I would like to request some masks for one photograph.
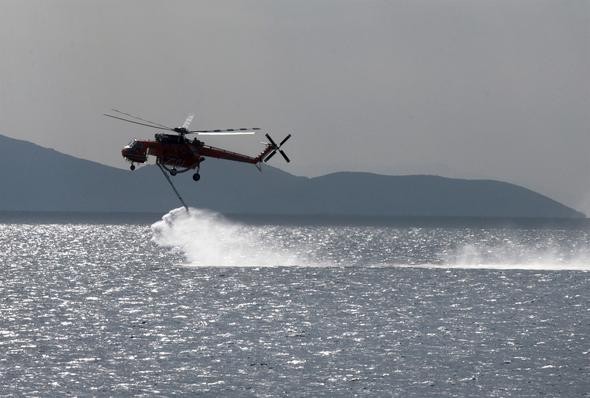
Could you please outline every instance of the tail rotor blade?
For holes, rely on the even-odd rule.
[[[280,142],[279,147],[281,147],[291,136],[291,134],[288,135]]]
[[[274,141],[270,136],[268,133],[264,135],[267,137],[265,138],[267,138],[274,148],[278,148],[277,144]]]
[[[275,155],[277,151],[275,150],[269,154],[264,160],[266,162],[267,162]]]
[[[290,160],[287,156],[284,151],[279,149],[279,151],[283,157],[286,161],[287,162],[288,162],[289,164]]]

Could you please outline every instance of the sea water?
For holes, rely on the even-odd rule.
[[[64,217],[63,221],[28,217],[5,220],[0,227],[0,396],[313,396],[495,396],[502,397],[551,396],[590,397],[590,227],[585,223],[412,221],[394,222],[320,222],[233,220],[208,211],[175,209],[153,224],[134,220]]]

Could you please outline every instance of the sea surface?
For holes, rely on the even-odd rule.
[[[0,396],[82,396],[379,397],[590,397],[590,225],[585,221],[409,219],[303,219],[227,218],[203,209],[176,209],[160,218],[86,215],[0,214]]]

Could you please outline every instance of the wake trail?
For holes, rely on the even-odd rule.
[[[507,244],[496,246],[465,244],[454,253],[443,258],[444,267],[449,268],[476,269],[519,270],[573,271],[590,271],[590,250],[583,248],[571,251],[564,248],[549,244],[539,247],[523,244]]]
[[[523,245],[505,245],[465,244],[452,251],[439,255],[438,261],[433,262],[409,264],[389,263],[377,264],[373,267],[422,268],[443,269],[503,270],[544,271],[590,271],[590,251],[583,249],[571,252],[555,246],[549,246],[542,248]]]

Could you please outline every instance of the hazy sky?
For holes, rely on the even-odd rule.
[[[527,186],[590,214],[590,1],[462,0],[352,1],[348,0],[186,1],[3,0],[0,4],[0,133],[117,167],[127,167],[119,151],[131,138],[152,137],[153,131],[100,116],[112,106],[164,124],[180,125],[189,112],[197,115],[192,127],[215,128],[260,126],[278,139],[290,132],[295,135],[286,148],[293,161],[289,166],[276,156],[271,164],[297,175],[314,176],[341,170],[367,171],[388,174],[435,174],[454,177],[492,178]],[[206,142],[253,154],[259,151],[261,138],[217,138]]]

